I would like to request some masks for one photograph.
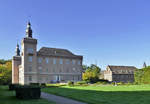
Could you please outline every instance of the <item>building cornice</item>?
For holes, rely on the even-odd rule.
[[[21,61],[21,56],[13,56],[13,60],[17,61]]]
[[[37,39],[32,38],[28,37],[24,38],[23,37],[22,43],[28,43],[37,44]]]

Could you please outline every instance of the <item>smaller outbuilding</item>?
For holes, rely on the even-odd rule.
[[[104,79],[109,81],[112,82],[124,82],[125,83],[130,82],[134,82],[134,72],[137,68],[133,66],[118,66],[108,65],[105,71],[104,72]]]

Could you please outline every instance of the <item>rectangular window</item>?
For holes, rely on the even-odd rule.
[[[81,61],[79,59],[78,64],[79,65],[81,65]]]
[[[39,71],[41,74],[42,70],[42,67],[39,67]]]
[[[76,71],[76,68],[72,68],[73,71]]]
[[[40,79],[38,80],[43,81],[43,78],[41,77],[38,78]]]
[[[75,64],[75,60],[72,60],[72,64]]]
[[[49,58],[46,58],[45,60],[47,65],[49,62]]]
[[[42,63],[42,58],[38,58],[38,63]]]
[[[46,77],[45,81],[48,81],[48,77]]]
[[[62,59],[59,60],[61,65],[62,63],[63,65],[63,60]]]
[[[29,72],[32,72],[32,66],[29,66]]]
[[[53,69],[53,72],[55,72],[55,69]]]
[[[66,62],[66,64],[69,64],[69,59],[67,59]]]
[[[27,51],[27,53],[32,53],[33,55],[33,50],[34,52],[33,48],[28,48]]]
[[[53,59],[53,64],[56,64],[56,59]]]
[[[29,81],[32,81],[32,76],[29,76]]]
[[[48,68],[47,67],[46,72],[48,72]]]
[[[29,62],[32,62],[32,56],[29,56],[28,59]]]

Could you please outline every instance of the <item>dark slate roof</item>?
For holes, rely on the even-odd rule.
[[[42,47],[37,53],[38,55],[45,56],[59,56],[64,57],[62,56],[67,57],[71,57],[78,58],[82,58],[82,56],[74,55],[73,53],[66,49],[54,48]]]
[[[114,73],[112,74],[133,74],[134,72],[137,68],[133,66],[116,66],[108,65],[109,69]]]

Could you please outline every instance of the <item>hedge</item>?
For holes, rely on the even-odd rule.
[[[86,81],[79,81],[75,83],[78,85],[84,85],[89,83]]]
[[[30,85],[35,86],[40,86],[40,83],[30,83]]]
[[[27,86],[21,86],[17,88],[16,88],[15,92],[16,90],[16,97],[19,99],[39,99],[41,95],[41,88],[37,86],[29,86],[25,85]]]
[[[41,83],[41,87],[43,88],[47,86],[46,85],[45,83]]]
[[[20,86],[19,84],[9,84],[9,90],[11,90],[11,91],[16,89],[16,88]]]

